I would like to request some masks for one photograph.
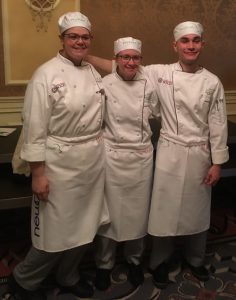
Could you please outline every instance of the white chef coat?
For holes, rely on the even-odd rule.
[[[49,200],[45,202],[33,197],[32,210],[32,241],[35,248],[50,252],[55,252],[65,250],[91,242],[101,224],[107,223],[109,219],[107,208],[104,201],[104,147],[101,127],[103,122],[104,98],[104,92],[100,76],[90,64],[83,62],[78,68],[69,60],[59,54],[55,57],[37,69],[28,85],[25,97],[23,116],[24,141],[21,153],[22,159],[30,162],[45,161],[45,173],[49,181]]]
[[[155,236],[172,236],[198,233],[209,229],[210,219],[211,188],[202,183],[211,164],[222,164],[228,160],[226,107],[223,87],[219,79],[213,74],[203,68],[195,73],[189,73],[183,72],[179,63],[168,65],[151,65],[144,68],[145,73],[156,87],[160,102],[160,110],[162,123],[157,150],[155,173],[151,203],[148,232]]]
[[[151,139],[152,134],[149,123],[149,118],[153,115],[158,115],[158,110],[155,90],[142,74],[138,72],[133,80],[129,81],[124,81],[116,72],[104,77],[103,82],[107,96],[106,100],[105,127],[104,137],[106,152],[106,170],[105,195],[111,220],[110,224],[104,226],[99,230],[99,234],[117,241],[122,241],[136,239],[146,236],[148,219],[153,169],[153,150]]]

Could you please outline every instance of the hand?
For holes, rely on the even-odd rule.
[[[47,178],[45,175],[35,176],[33,174],[32,179],[32,189],[33,193],[37,196],[39,200],[44,201],[48,201],[49,187],[49,183]]]
[[[217,185],[215,184],[219,181],[221,174],[221,166],[219,165],[212,165],[208,171],[208,172],[203,182],[203,183],[207,185],[212,186]]]

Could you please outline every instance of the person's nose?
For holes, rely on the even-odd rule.
[[[136,64],[133,59],[134,58],[130,58],[128,64],[131,65],[135,65]]]
[[[189,49],[194,49],[194,43],[191,41],[189,41],[188,46]]]
[[[84,44],[84,42],[81,36],[79,36],[76,41],[78,44]]]

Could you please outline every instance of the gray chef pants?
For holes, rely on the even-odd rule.
[[[184,256],[187,262],[192,265],[196,267],[202,265],[204,262],[206,246],[207,235],[207,231],[205,231],[200,233],[191,235],[181,236],[181,239],[183,239],[184,247]],[[160,237],[152,236],[152,249],[150,259],[150,268],[153,270],[162,263],[170,258],[174,250],[174,239],[180,237]]]
[[[109,238],[101,236],[97,236],[95,242],[96,247],[95,252],[95,259],[97,268],[107,269],[111,269],[114,267],[115,263],[116,252],[117,244],[118,242]],[[128,263],[132,263],[136,265],[140,264],[142,255],[144,250],[144,238],[139,238],[141,239],[129,240],[124,242],[124,254],[125,258]]]
[[[37,248],[32,247],[24,260],[16,266],[13,272],[14,277],[18,284],[22,287],[27,290],[33,291],[39,288],[43,280],[49,275],[51,271],[55,268],[55,274],[57,281],[60,285],[67,286],[72,286],[78,282],[79,278],[78,266],[83,255],[88,246],[88,244],[82,246],[59,252],[48,252],[36,249]]]

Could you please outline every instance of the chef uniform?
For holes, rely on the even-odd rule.
[[[106,167],[105,196],[109,211],[111,223],[101,227],[98,233],[99,246],[96,252],[96,263],[98,268],[109,269],[113,268],[115,261],[115,254],[117,242],[125,241],[124,247],[125,257],[129,264],[139,265],[144,246],[143,239],[147,232],[148,219],[153,170],[153,147],[151,141],[151,137],[152,133],[150,128],[149,119],[153,115],[158,116],[159,111],[157,105],[155,90],[142,73],[138,71],[132,80],[125,80],[116,72],[102,78],[106,93],[106,105],[104,138],[106,153]],[[141,41],[131,38],[121,38],[115,42],[115,55],[124,50],[129,49],[133,49],[141,53]]]
[[[202,182],[212,164],[222,164],[228,160],[226,107],[223,87],[220,81],[216,76],[202,67],[195,73],[183,72],[180,63],[175,63],[170,65],[151,65],[143,68],[148,77],[157,88],[160,102],[161,124],[160,137],[158,143],[153,187],[148,228],[148,233],[155,237],[161,237],[155,239],[150,264],[151,270],[155,268],[169,257],[172,252],[172,239],[168,237],[181,236],[188,236],[190,245],[185,255],[188,262],[195,266],[202,265],[205,253],[206,233],[210,224],[211,188]],[[176,41],[182,35],[196,32],[190,27],[180,32],[176,32]],[[188,26],[190,22],[186,22]]]
[[[73,62],[58,53],[56,57],[39,67],[34,74],[28,85],[25,97],[24,108],[24,141],[21,153],[21,158],[29,162],[45,161],[45,173],[49,182],[49,190],[48,201],[40,201],[33,195],[32,208],[31,232],[33,247],[24,261],[16,267],[14,274],[16,281],[27,290],[34,290],[38,288],[41,282],[45,278],[56,263],[61,263],[57,273],[57,280],[64,286],[74,285],[79,281],[78,264],[86,246],[93,241],[99,227],[109,221],[108,213],[104,198],[105,161],[102,128],[104,109],[104,92],[100,75],[96,71],[90,64],[82,61],[81,66],[75,66]],[[87,18],[79,13],[69,13],[59,18],[59,28],[61,33],[72,27],[81,26],[90,29],[90,24]]]

